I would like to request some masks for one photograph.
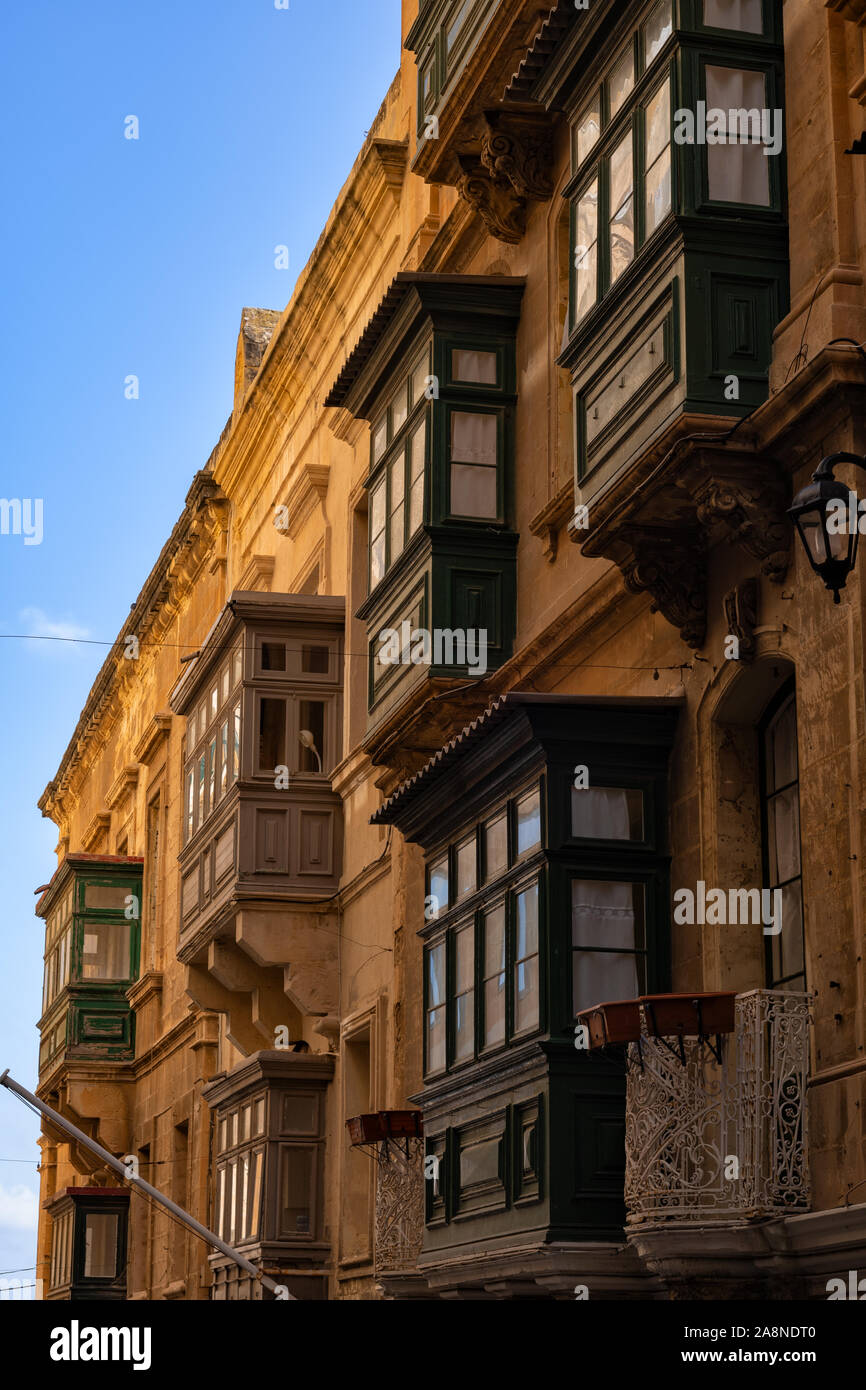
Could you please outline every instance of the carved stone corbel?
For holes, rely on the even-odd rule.
[[[516,194],[510,182],[505,179],[493,179],[478,159],[463,154],[459,159],[461,172],[456,181],[457,193],[478,213],[491,235],[507,243],[516,244],[521,240],[525,229],[525,200]]]
[[[631,556],[618,562],[622,571],[626,588],[632,593],[648,592],[652,597],[651,612],[660,612],[673,626],[677,627],[684,642],[692,648],[699,648],[703,643],[706,631],[707,607],[706,554],[702,542],[679,530],[634,526],[621,536],[630,548]]]
[[[730,590],[724,597],[724,614],[728,633],[738,639],[738,659],[745,664],[751,664],[754,660],[756,652],[755,629],[757,622],[757,612],[759,585],[756,577],[750,577]]]
[[[764,475],[754,480],[744,468],[735,473],[714,470],[697,483],[687,478],[682,482],[696,503],[698,520],[703,527],[710,529],[717,523],[722,523],[733,542],[740,546],[760,564],[762,572],[774,583],[781,583],[787,571],[790,557],[791,527],[786,514],[787,500],[786,490],[780,479],[766,472],[755,458],[752,462],[752,475],[760,468]]]
[[[456,183],[458,193],[481,217],[491,234],[500,240],[514,244],[524,235],[527,201],[546,200],[552,196],[552,150],[549,130],[545,121],[536,117],[491,111],[484,114],[479,155],[465,153],[458,156],[460,171]]]

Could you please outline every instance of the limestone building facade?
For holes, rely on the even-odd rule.
[[[36,908],[47,932],[38,1093],[302,1299],[571,1298],[581,1284],[595,1297],[826,1296],[827,1279],[866,1266],[866,770],[862,561],[834,605],[792,527],[787,508],[824,457],[866,454],[866,4],[861,0],[547,0],[403,0],[401,65],[285,311],[243,309],[230,416],[98,677],[40,809],[58,825],[57,869]],[[37,1274],[51,1298],[258,1299],[262,1286],[45,1127]],[[710,139],[714,113],[755,112],[742,138]],[[619,1044],[614,1010],[584,1012],[611,1001],[633,1005]],[[858,488],[856,464],[840,462],[836,477]]]

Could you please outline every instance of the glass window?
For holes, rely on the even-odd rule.
[[[672,17],[671,0],[661,0],[651,14],[644,27],[646,66],[649,67],[669,37],[672,31]]]
[[[220,796],[224,795],[227,789],[228,765],[228,721],[224,721],[221,728],[220,735],[220,758],[219,762],[220,770],[219,776],[220,784]]]
[[[423,522],[424,480],[424,468],[426,448],[426,418],[412,434],[410,444],[410,494],[409,517],[409,535],[414,535]]]
[[[384,577],[386,560],[385,513],[386,499],[386,485],[384,477],[372,491],[370,501],[370,585],[372,589]]]
[[[596,177],[580,197],[576,205],[576,238],[574,258],[575,270],[575,324],[579,321],[596,302],[598,265],[597,243],[598,233],[598,181]]]
[[[645,108],[645,236],[650,237],[671,209],[670,84],[667,79]]]
[[[127,885],[84,883],[84,908],[100,911],[123,911],[126,905],[125,900],[129,890]]]
[[[635,998],[646,990],[644,886],[640,883],[573,879],[572,889],[573,1000],[575,1012],[601,1002]]]
[[[203,752],[198,759],[197,780],[197,826],[200,827],[203,823],[205,811],[205,755]]]
[[[262,642],[261,655],[262,670],[286,671],[286,648],[284,643]]]
[[[600,92],[597,92],[587,108],[582,113],[579,118],[576,133],[576,165],[581,164],[597,143],[600,134],[601,124]]]
[[[192,836],[194,825],[194,773],[190,771],[187,777],[187,804],[186,827],[186,838],[188,839]]]
[[[476,871],[476,839],[474,833],[471,837],[457,846],[455,857],[456,877],[456,889],[455,902],[475,891],[477,886]]]
[[[283,699],[262,698],[260,702],[259,723],[259,771],[273,771],[278,765],[286,766],[285,749],[286,727],[286,703]]]
[[[130,947],[129,924],[126,920],[113,922],[88,920],[84,924],[82,952],[82,979],[123,980],[130,977]]]
[[[485,865],[485,877],[488,882],[496,878],[505,871],[508,865],[507,822],[507,814],[503,812],[484,827]]]
[[[308,735],[300,739],[299,760],[299,772],[322,772],[326,770],[325,759],[325,702],[316,700],[300,700],[299,705],[300,731],[302,735]]]
[[[643,792],[639,789],[588,787],[580,790],[571,788],[571,834],[577,838],[643,841],[644,834]]]
[[[281,1152],[280,1199],[280,1228],[283,1235],[309,1235],[311,1231],[311,1212],[313,1169],[315,1150],[312,1146],[299,1147],[284,1147]]]
[[[402,427],[408,417],[408,380],[402,382],[391,404],[392,437],[396,435]]]
[[[628,97],[634,86],[634,59],[633,46],[630,41],[627,48],[612,70],[608,78],[609,111],[611,120],[615,117]]]
[[[240,737],[241,707],[238,703],[233,712],[233,743],[232,766],[232,780],[236,781],[239,776],[240,750]]]
[[[232,685],[237,686],[240,682],[242,678],[242,659],[243,653],[242,648],[239,644],[234,650],[232,656]]]
[[[455,973],[454,1057],[456,1061],[464,1060],[474,1054],[474,926],[470,925],[454,933],[455,959],[454,969]]]
[[[517,854],[521,855],[539,845],[541,838],[540,797],[538,787],[517,802],[516,814],[517,820]]]
[[[188,718],[187,727],[187,745],[190,751],[194,748],[196,741],[196,716],[194,711]]]
[[[446,32],[446,53],[450,53],[471,10],[475,0],[464,0],[458,11]]]
[[[209,747],[209,772],[208,776],[209,784],[209,789],[208,810],[211,811],[215,805],[216,793],[216,766],[217,744],[215,736],[211,741]]]
[[[327,674],[329,670],[330,658],[330,648],[322,646],[303,645],[301,653],[301,669],[303,673]]]
[[[454,410],[451,415],[450,511],[456,515],[491,519],[497,517],[497,454],[498,420],[496,415]]]
[[[778,901],[774,893],[780,893],[781,930],[767,934],[768,958],[768,987],[805,991],[806,987],[802,891],[796,703],[795,695],[790,693],[766,724],[763,733],[763,819],[766,886],[774,894],[770,902],[774,917],[766,923],[770,913],[764,913],[765,925],[779,926],[775,911]]]
[[[447,855],[430,868],[429,877],[429,894],[434,900],[434,906],[436,910],[436,915],[447,910],[449,903],[449,885],[448,862]]]
[[[505,1041],[505,906],[501,905],[484,914],[483,923],[484,952],[483,961],[483,1008],[484,1012],[483,1043],[485,1047],[497,1046]]]
[[[220,685],[221,687],[220,699],[223,704],[227,701],[229,695],[230,683],[230,673],[228,663],[222,668]]]
[[[514,1012],[514,1032],[518,1034],[536,1028],[539,1022],[538,918],[538,884],[537,883],[515,895]]]
[[[763,32],[762,0],[703,0],[703,22],[705,26],[758,34]]]
[[[612,285],[634,258],[634,213],[632,135],[630,130],[625,137],[615,148],[610,158],[609,170],[610,190],[609,246],[610,252],[610,280]]]
[[[378,462],[384,453],[387,445],[387,414],[374,426],[372,446],[374,462]]]
[[[446,951],[445,942],[443,941],[427,951],[427,994],[426,1065],[428,1073],[442,1070],[445,1065],[446,1023],[445,994],[445,981]]]
[[[495,386],[497,382],[497,353],[490,351],[476,351],[465,349],[453,349],[451,355],[453,380]]]
[[[393,564],[402,551],[404,540],[404,508],[405,462],[402,451],[389,464],[389,521],[390,541],[389,564]]]
[[[427,350],[413,370],[411,382],[413,408],[421,400],[426,398],[427,384],[427,379],[429,375],[429,354]]]
[[[85,1216],[85,1244],[84,1277],[109,1279],[114,1278],[117,1273],[118,1214],[88,1212]]]
[[[255,1150],[251,1156],[250,1201],[249,1205],[247,1237],[254,1238],[258,1237],[261,1202],[262,1177],[264,1162],[264,1153],[260,1150]]]
[[[707,65],[706,69],[708,193],[710,200],[764,206],[770,205],[769,162],[761,137],[761,111],[767,106],[765,73],[759,71]],[[720,113],[718,132],[723,138],[722,143],[710,143],[715,128],[711,120],[713,109]],[[738,129],[729,128],[731,113],[738,113]],[[741,124],[745,115],[746,129]]]
[[[210,719],[211,721],[216,718],[219,703],[218,690],[218,685],[214,685],[210,694]]]
[[[263,1096],[257,1098],[254,1103],[253,1137],[255,1137],[264,1133],[265,1108],[265,1098]]]

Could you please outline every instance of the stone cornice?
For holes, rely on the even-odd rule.
[[[97,843],[100,838],[109,831],[111,822],[111,815],[109,811],[95,813],[82,835],[81,840],[84,851],[91,852],[93,845]]]
[[[171,711],[155,714],[132,752],[138,763],[148,766],[155,760],[158,751],[170,736],[172,717]]]
[[[137,762],[127,764],[106,795],[105,801],[110,810],[118,809],[133,795],[137,788],[140,774],[140,769]]]
[[[48,785],[37,803],[43,814],[59,824],[63,814],[64,798],[81,784],[91,764],[106,745],[123,706],[123,691],[140,678],[141,664],[150,659],[146,647],[158,645],[174,621],[185,595],[190,591],[206,562],[224,545],[228,504],[210,473],[202,471],[195,475],[182,513],[138,597],[96,679],[54,779]],[[141,655],[138,661],[124,658],[128,637],[136,637]]]

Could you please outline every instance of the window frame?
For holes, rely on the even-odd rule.
[[[791,989],[790,981],[803,978],[802,990],[807,991],[809,979],[805,929],[805,907],[802,890],[803,880],[802,827],[800,797],[800,764],[796,677],[792,675],[783,684],[766,706],[757,724],[758,748],[759,804],[760,810],[762,886],[774,891],[770,881],[769,805],[771,800],[792,786],[797,789],[800,874],[777,886],[781,887],[798,880],[800,884],[800,923],[803,969],[795,974],[774,977],[773,944],[777,938],[771,935],[764,935],[764,973],[767,990]],[[767,735],[786,705],[793,700],[795,729],[797,736],[797,777],[795,781],[774,789],[773,793],[767,792]]]

